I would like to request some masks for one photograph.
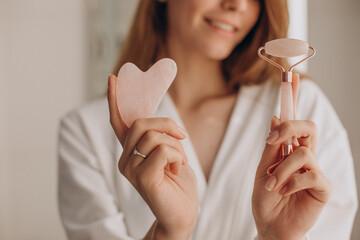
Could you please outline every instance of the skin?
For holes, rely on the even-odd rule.
[[[173,58],[178,64],[178,74],[169,92],[186,127],[187,133],[176,125],[171,119],[162,118],[138,119],[128,130],[123,123],[116,106],[115,88],[117,79],[113,74],[109,76],[108,98],[111,124],[124,150],[119,161],[119,170],[133,185],[148,204],[157,219],[144,239],[189,239],[196,225],[198,206],[196,179],[193,171],[187,163],[186,156],[179,140],[190,137],[207,180],[211,173],[211,169],[232,112],[236,96],[227,90],[221,71],[221,61],[228,56],[236,45],[240,43],[256,22],[260,11],[260,2],[252,0],[168,0],[168,19],[170,28],[167,47],[159,57],[166,56]],[[278,118],[273,118],[269,137],[256,173],[252,203],[254,219],[258,230],[259,239],[305,239],[305,234],[314,224],[330,196],[331,186],[317,165],[315,154],[316,144],[316,126],[313,122],[294,120],[280,124]],[[278,165],[272,175],[276,182],[274,188],[269,184],[270,178],[266,173],[267,169],[279,160],[280,144],[289,138],[293,138],[296,145],[295,152]],[[209,23],[216,20],[229,23],[237,29],[233,32],[226,32]],[[293,92],[296,100],[299,79],[295,77]],[[135,147],[148,158],[132,154]]]
[[[236,100],[236,94],[230,93],[226,86],[221,67],[221,61],[229,55],[235,47],[241,42],[256,23],[260,12],[260,2],[252,0],[240,0],[234,1],[212,0],[180,1],[168,1],[169,30],[168,41],[172,44],[167,47],[167,55],[174,59],[178,65],[179,70],[176,78],[169,91],[190,137],[207,181],[210,176],[212,166],[221,143]],[[208,23],[210,21],[225,22],[235,27],[236,31],[228,33]]]

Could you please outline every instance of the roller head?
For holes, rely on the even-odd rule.
[[[282,38],[281,39],[277,39],[270,41],[265,44],[265,53],[272,56],[284,58],[301,56],[308,53],[309,46],[307,42],[300,40],[296,39]]]

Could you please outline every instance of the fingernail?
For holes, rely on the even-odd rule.
[[[179,133],[184,137],[187,137],[188,135],[188,133],[182,128],[178,126]]]
[[[281,161],[279,161],[269,167],[267,170],[267,174],[268,176],[272,176],[273,173],[277,167],[279,165],[283,162]]]
[[[275,115],[273,115],[271,121],[272,125],[273,124],[280,119]]]
[[[293,144],[297,147],[301,146],[300,145],[297,138],[295,137],[293,137]]]
[[[277,130],[273,131],[269,134],[269,135],[266,140],[267,143],[270,144],[274,142],[274,141],[278,139],[279,135],[279,131]]]
[[[265,189],[269,191],[272,191],[274,187],[275,186],[277,181],[275,176],[271,176],[268,180],[265,186]]]
[[[286,195],[285,194],[287,191],[287,185],[286,185],[278,192],[282,195]]]

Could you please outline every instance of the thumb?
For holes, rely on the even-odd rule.
[[[125,140],[128,129],[128,128],[122,119],[119,112],[117,105],[116,96],[117,78],[114,74],[110,74],[108,78],[108,90],[107,94],[109,110],[110,114],[110,122],[117,137],[122,145],[124,145]]]
[[[274,115],[271,120],[271,123],[270,128],[271,132],[281,124],[280,119]]]

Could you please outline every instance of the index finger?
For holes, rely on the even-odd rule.
[[[259,164],[257,170],[256,176],[258,177],[262,177],[267,176],[267,170],[270,166],[274,164],[280,160],[280,152],[281,144],[272,144],[272,145],[267,143],[265,147]],[[280,124],[280,119],[274,116],[271,120],[271,128],[270,126],[271,131],[272,131],[277,128]]]
[[[267,139],[267,144],[274,145],[285,142],[289,139],[294,138],[298,139],[302,146],[308,147],[311,151],[315,152],[317,137],[317,127],[315,123],[309,120],[290,120],[280,124],[279,126],[274,129]]]
[[[139,141],[145,133],[151,130],[159,132],[164,133],[179,140],[181,140],[187,137],[187,133],[172,120],[169,118],[141,118],[143,119],[138,119],[134,121],[134,122],[130,128],[126,137],[124,145],[124,151],[128,151],[129,155]]]

